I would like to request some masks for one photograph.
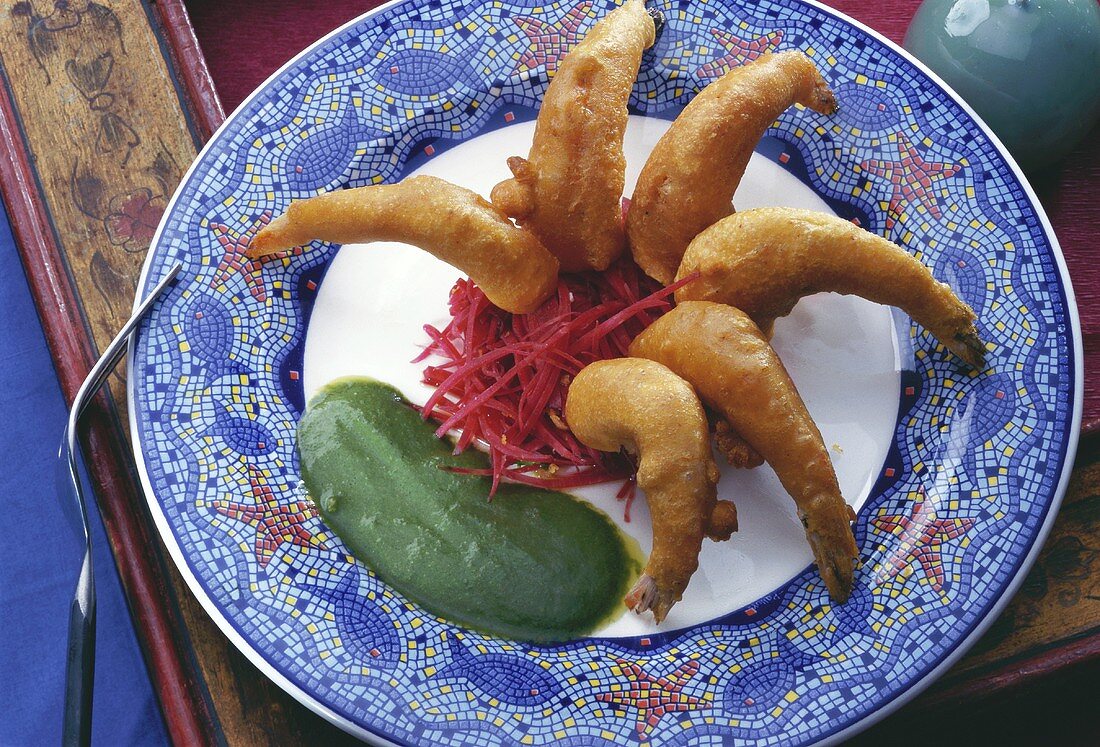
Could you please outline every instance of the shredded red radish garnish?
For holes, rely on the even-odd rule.
[[[581,444],[566,427],[561,414],[570,381],[586,365],[597,360],[624,357],[633,338],[672,307],[672,294],[697,276],[692,275],[666,287],[647,277],[628,256],[604,271],[561,275],[556,294],[533,312],[517,316],[493,306],[472,280],[460,279],[451,290],[449,304],[451,320],[443,330],[425,325],[429,341],[416,363],[434,355],[444,360],[424,367],[423,381],[436,389],[421,411],[438,422],[437,437],[457,430],[456,454],[476,442],[489,451],[490,469],[454,471],[492,476],[492,496],[503,479],[556,490],[625,479],[617,497],[625,501],[627,521],[635,489],[634,466],[625,455],[603,453]]]

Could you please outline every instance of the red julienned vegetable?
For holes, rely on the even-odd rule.
[[[460,279],[451,290],[449,301],[451,320],[441,331],[428,324],[424,328],[430,340],[417,362],[437,356],[423,371],[423,381],[436,389],[421,411],[438,422],[437,437],[457,430],[456,454],[476,442],[490,453],[490,470],[456,470],[493,476],[493,494],[503,479],[555,490],[626,479],[618,497],[626,502],[627,520],[634,493],[634,466],[625,455],[600,452],[579,443],[560,417],[570,381],[585,365],[597,360],[624,357],[633,338],[672,307],[672,294],[695,276],[665,287],[645,275],[629,257],[622,258],[605,271],[561,275],[556,294],[533,312],[517,316],[493,306],[472,280]]]

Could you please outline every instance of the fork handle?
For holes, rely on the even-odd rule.
[[[62,747],[86,747],[90,744],[92,720],[92,699],[94,676],[96,612],[94,592],[87,593],[93,583],[91,556],[86,554],[78,582],[78,590],[71,604],[70,610],[66,664],[65,705],[62,739]]]

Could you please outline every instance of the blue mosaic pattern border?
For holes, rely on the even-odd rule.
[[[803,744],[843,730],[899,695],[955,649],[1003,593],[1043,524],[1065,459],[1075,392],[1071,324],[1053,250],[1020,183],[967,114],[926,77],[878,41],[824,11],[788,0],[738,4],[683,0],[661,2],[669,22],[645,61],[631,106],[639,113],[671,118],[709,79],[766,49],[799,48],[812,55],[840,96],[842,111],[830,119],[799,108],[782,116],[760,150],[798,175],[843,215],[912,249],[978,311],[993,371],[969,376],[920,327],[910,327],[912,369],[903,375],[903,408],[884,470],[856,526],[863,564],[854,598],[835,608],[811,568],[755,605],[705,625],[649,638],[581,641],[556,647],[533,647],[461,630],[415,608],[354,561],[301,499],[294,455],[294,428],[301,409],[301,345],[320,276],[335,248],[321,245],[260,266],[242,257],[251,233],[292,200],[342,186],[394,181],[449,145],[533,114],[558,58],[611,4],[412,0],[345,29],[306,54],[236,113],[187,179],[164,220],[147,275],[151,284],[174,260],[184,262],[183,279],[140,331],[131,381],[138,440],[156,502],[201,589],[244,640],[292,683],[353,724],[398,742],[425,744]]]

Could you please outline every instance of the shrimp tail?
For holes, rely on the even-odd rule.
[[[298,229],[294,215],[299,209],[297,203],[292,203],[287,212],[277,217],[265,226],[252,240],[245,253],[248,259],[257,259],[307,243],[313,239],[309,231],[302,231]]]
[[[798,102],[824,115],[835,115],[839,110],[839,105],[835,94],[830,88],[819,72],[815,68],[814,83],[808,95],[800,99]]]
[[[660,589],[655,579],[648,574],[643,573],[624,599],[624,603],[635,613],[642,614],[647,611],[652,611],[655,620],[658,624],[663,621],[674,604],[679,601],[680,596]]]
[[[841,605],[848,599],[853,585],[858,553],[850,527],[852,516],[850,507],[838,496],[821,495],[801,507],[798,512],[806,532],[806,536],[822,578],[832,598]]]
[[[971,323],[968,328],[955,334],[953,339],[945,340],[945,345],[949,350],[976,370],[984,370],[986,362],[986,347],[979,336],[975,325]]]

